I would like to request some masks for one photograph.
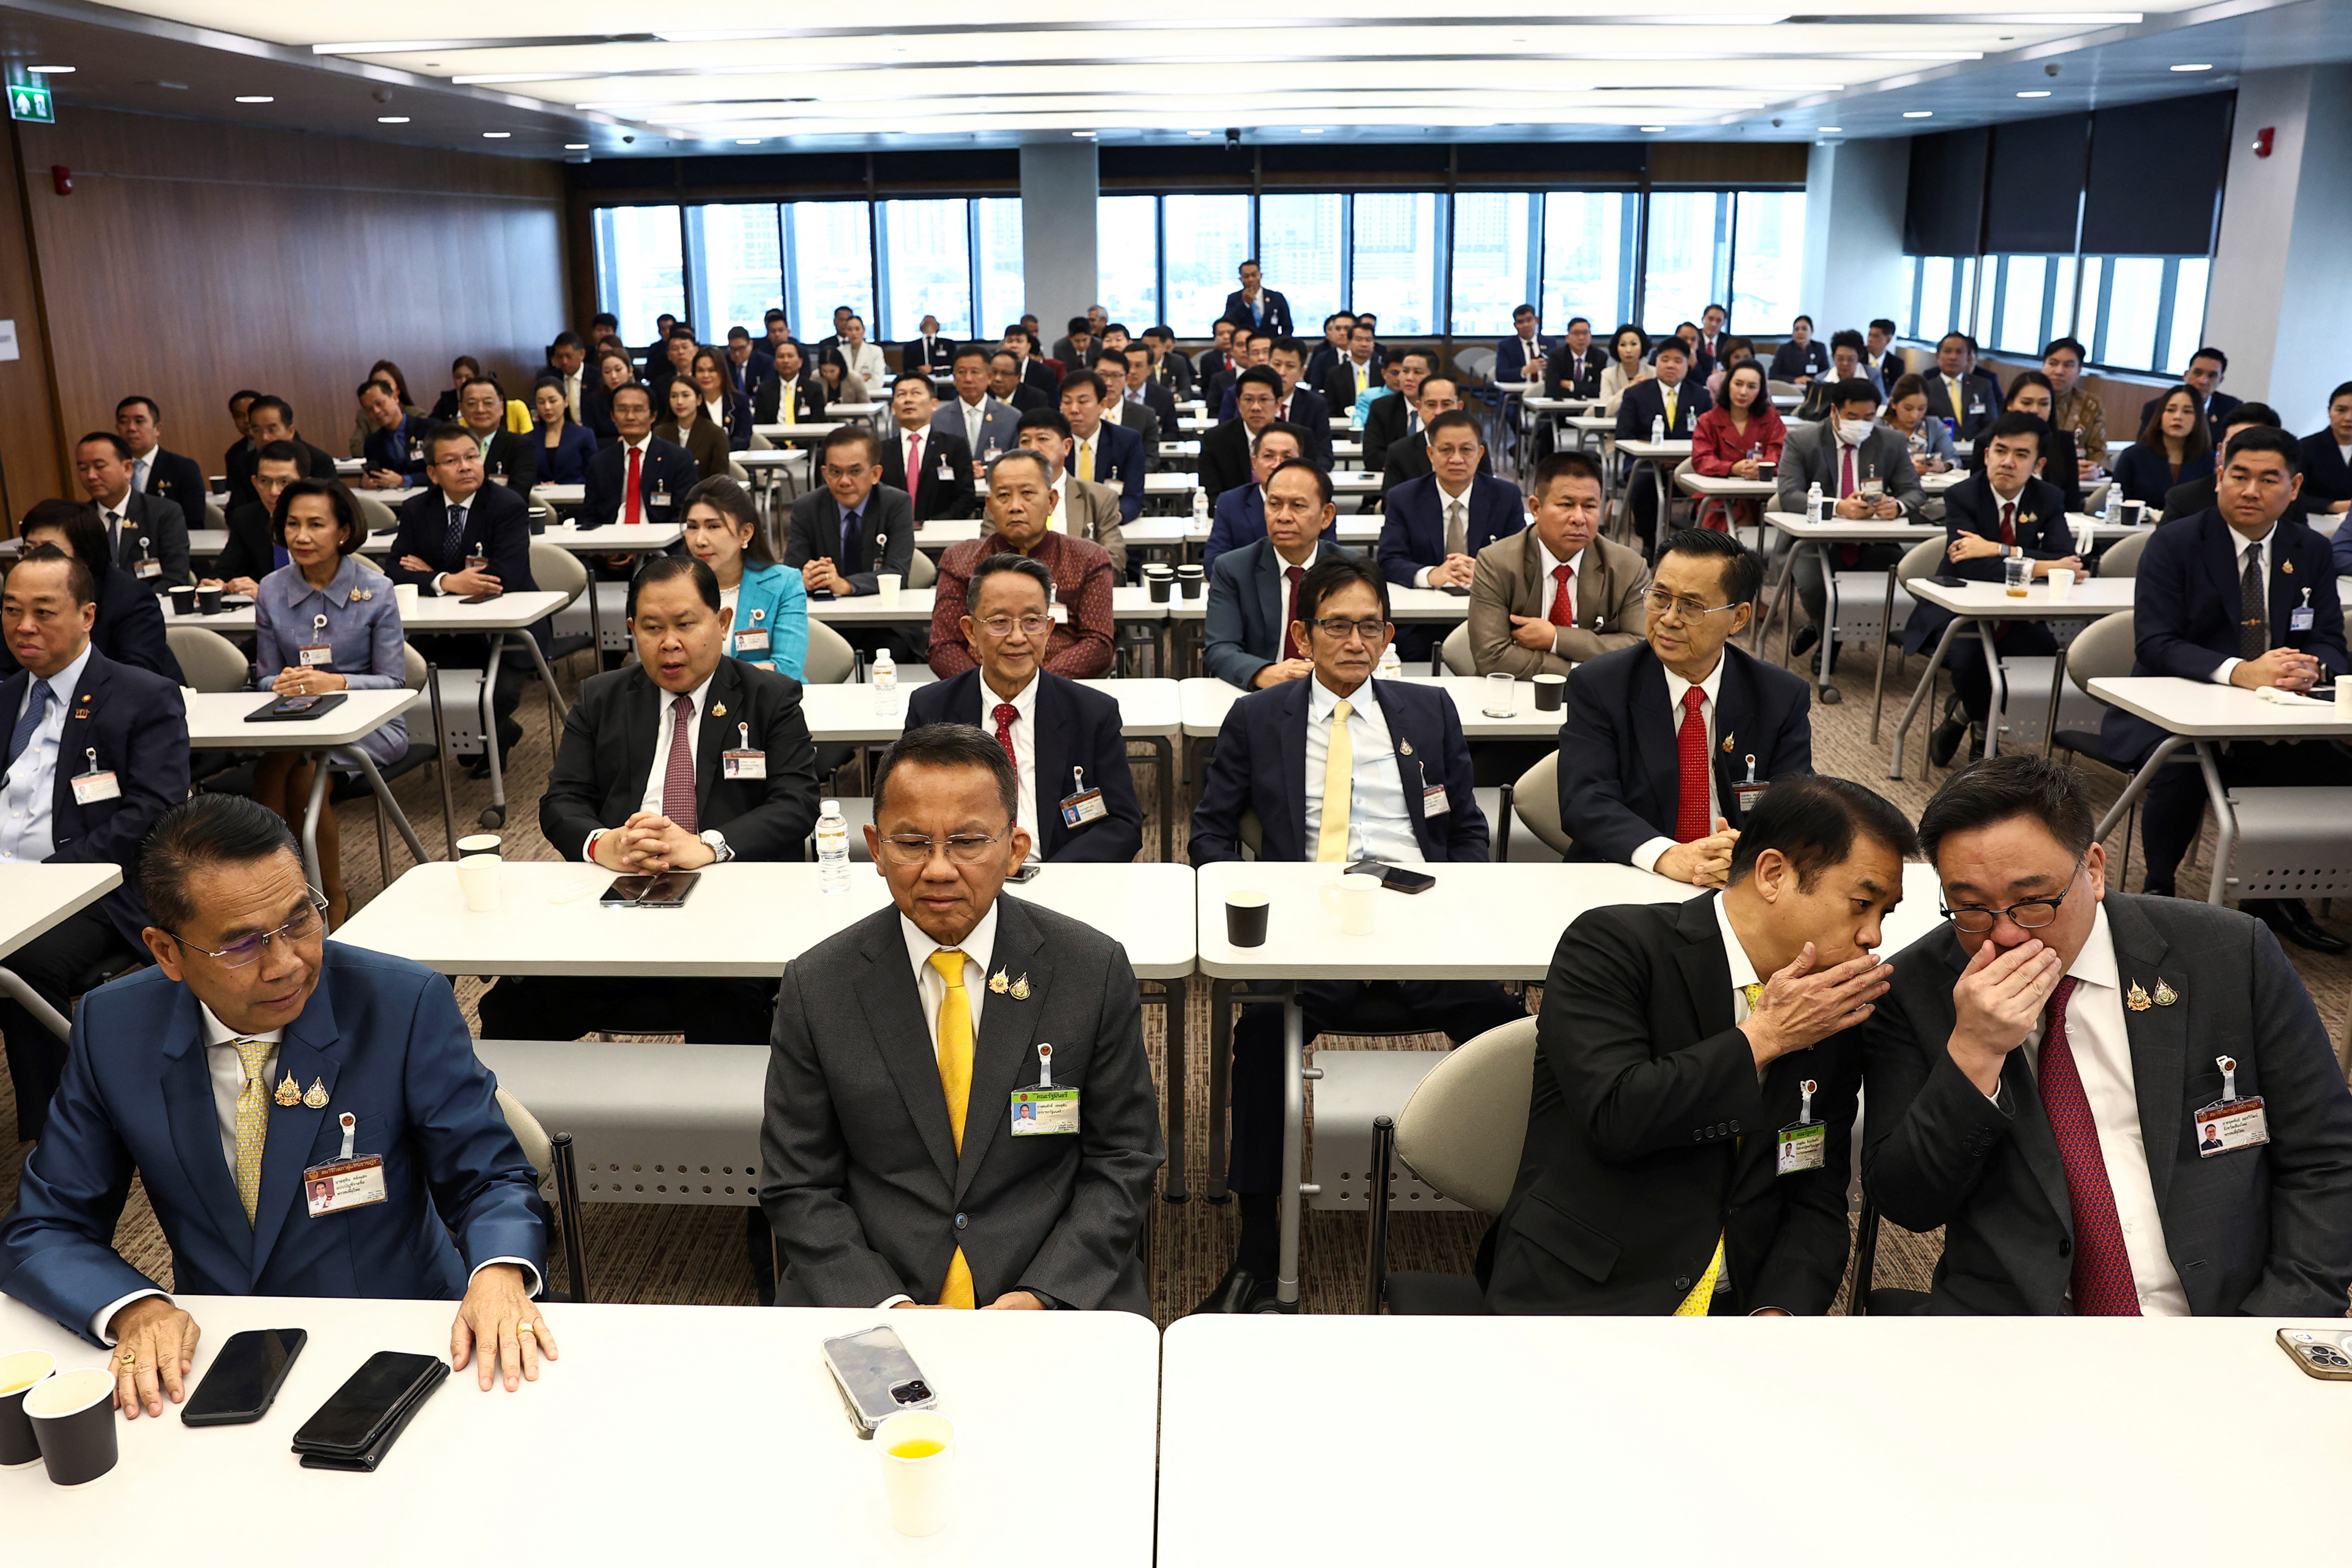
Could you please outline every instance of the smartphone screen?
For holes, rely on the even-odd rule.
[[[189,1425],[233,1424],[256,1420],[268,1409],[290,1367],[307,1342],[307,1331],[299,1329],[239,1331],[225,1342],[183,1411],[183,1422]]]
[[[1435,885],[1433,875],[1375,860],[1364,860],[1349,865],[1346,868],[1349,873],[1369,875],[1379,878],[1386,889],[1407,893],[1417,893]]]
[[[417,1380],[420,1363],[433,1358],[383,1351],[369,1359],[305,1425],[297,1435],[298,1442],[332,1448],[354,1448],[374,1432],[391,1408]]]

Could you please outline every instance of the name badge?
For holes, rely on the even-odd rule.
[[[671,504],[669,495],[666,489],[657,489],[649,499],[648,505],[666,508]]]
[[[770,649],[770,634],[764,627],[753,627],[739,630],[734,635],[736,653],[764,652]]]
[[[2200,1159],[2264,1145],[2268,1141],[2263,1098],[2258,1096],[2238,1097],[2235,1089],[2235,1059],[2227,1056],[2215,1058],[2225,1077],[2221,1098],[2195,1112],[2193,1129]]]
[[[1824,1168],[1826,1151],[1826,1125],[1810,1115],[1811,1100],[1818,1088],[1817,1080],[1806,1079],[1801,1084],[1802,1098],[1799,1121],[1780,1130],[1776,1143],[1776,1175],[1780,1176]]]
[[[76,804],[85,805],[122,798],[117,774],[112,771],[99,771],[95,769],[95,751],[90,752],[93,770],[70,780]]]
[[[1051,1045],[1041,1042],[1037,1047],[1040,1067],[1039,1084],[1032,1089],[1013,1090],[1010,1095],[1010,1132],[1015,1137],[1077,1134],[1080,1130],[1080,1090],[1074,1089],[1055,1089],[1051,1083]]]
[[[1733,784],[1733,795],[1742,817],[1754,811],[1769,786],[1769,781],[1759,781],[1756,777],[1756,758],[1750,753],[1745,759],[1748,772],[1746,779]]]
[[[163,572],[161,562],[143,552],[148,547],[146,541],[141,540],[142,553],[134,563],[133,570],[135,576],[141,579],[158,579]]]
[[[2303,592],[2303,603],[2290,611],[2290,630],[2294,632],[2307,632],[2313,629],[2315,619],[2315,612],[2309,602],[2310,590],[2306,588]]]
[[[298,661],[301,668],[323,668],[332,663],[332,648],[327,645],[306,645],[298,649]]]
[[[936,476],[941,482],[954,482],[955,476],[951,464],[942,458],[936,468]]]
[[[722,759],[722,777],[729,779],[762,780],[766,778],[764,752],[749,748],[748,723],[739,725],[740,747],[724,752]]]
[[[1076,828],[1107,817],[1108,810],[1099,787],[1088,790],[1083,787],[1082,769],[1074,766],[1072,770],[1074,787],[1073,793],[1059,802],[1059,810],[1066,826]]]
[[[308,1214],[312,1218],[388,1201],[382,1156],[365,1155],[306,1168],[303,1175]]]

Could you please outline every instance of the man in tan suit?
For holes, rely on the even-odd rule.
[[[1530,494],[1531,526],[1493,542],[1478,552],[1471,588],[1468,620],[1472,653],[1478,674],[1506,673],[1525,680],[1539,673],[1568,674],[1573,665],[1643,641],[1649,574],[1638,552],[1598,536],[1602,510],[1601,473],[1592,459],[1579,452],[1558,453],[1542,462]]]
[[[1097,543],[1111,556],[1115,578],[1125,581],[1127,554],[1122,534],[1119,492],[1099,483],[1080,479],[1068,472],[1066,460],[1073,440],[1069,422],[1058,410],[1034,409],[1022,415],[1016,436],[1018,447],[1037,452],[1052,466],[1056,500],[1053,514],[1054,529]]]

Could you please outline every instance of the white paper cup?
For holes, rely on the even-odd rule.
[[[419,598],[419,587],[413,584],[401,584],[394,585],[394,594],[396,607],[403,619],[414,617],[418,613]]]
[[[457,874],[468,910],[477,912],[496,911],[500,906],[499,859],[496,855],[477,854],[463,857],[457,862]]]
[[[876,575],[877,601],[883,608],[896,608],[903,579],[899,574],[880,573]]]
[[[873,1440],[883,1472],[891,1525],[898,1533],[919,1537],[938,1533],[947,1522],[955,1450],[955,1431],[951,1421],[933,1411],[908,1411],[891,1416],[879,1425]],[[926,1454],[901,1453],[906,1448],[935,1445],[936,1451]]]
[[[1338,914],[1342,935],[1363,936],[1371,932],[1376,909],[1375,899],[1381,887],[1380,879],[1370,874],[1346,872],[1321,889],[1321,900],[1326,912]]]
[[[2336,714],[2340,721],[2352,721],[2352,675],[2336,678],[2334,688]]]
[[[501,841],[498,834],[481,833],[460,837],[456,845],[460,859],[478,856],[499,857]]]
[[[2054,568],[2045,575],[2049,587],[2051,603],[2064,603],[2068,601],[2075,575],[2072,569]]]

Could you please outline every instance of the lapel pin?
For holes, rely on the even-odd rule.
[[[2179,994],[2160,975],[2152,998],[2158,1006],[2169,1006],[2179,1000]]]
[[[1732,734],[1727,734],[1723,740],[1721,749],[1727,755],[1734,752],[1736,742],[1736,736]]]
[[[991,977],[988,983],[988,989],[991,994],[1005,994],[1008,989],[1008,978],[1004,971],[1001,969]]]
[[[301,1090],[289,1071],[275,1092],[275,1100],[278,1106],[291,1108],[301,1101]]]
[[[314,1110],[324,1109],[330,1100],[322,1079],[315,1078],[313,1083],[302,1097],[302,1102],[306,1107]]]
[[[1402,755],[1410,756],[1413,754],[1412,748],[1408,738],[1399,742],[1399,750]]]
[[[1025,973],[1012,982],[1009,993],[1012,999],[1024,1001],[1028,999],[1031,994],[1029,982]]]
[[[2292,561],[2282,561],[2281,567],[2282,572],[2287,574],[2293,574],[2295,569]]]
[[[2133,1012],[2144,1012],[2149,1008],[2151,1002],[2149,995],[2137,982],[2134,981],[2127,993],[2126,1005]]]
[[[711,710],[712,716],[722,718],[726,716],[728,710],[722,702],[714,705]]]
[[[71,717],[78,721],[89,719],[90,715],[89,711],[87,708],[75,710]]]
[[[354,603],[359,602],[363,596],[362,592],[359,588],[355,587],[350,591],[349,601]]]

